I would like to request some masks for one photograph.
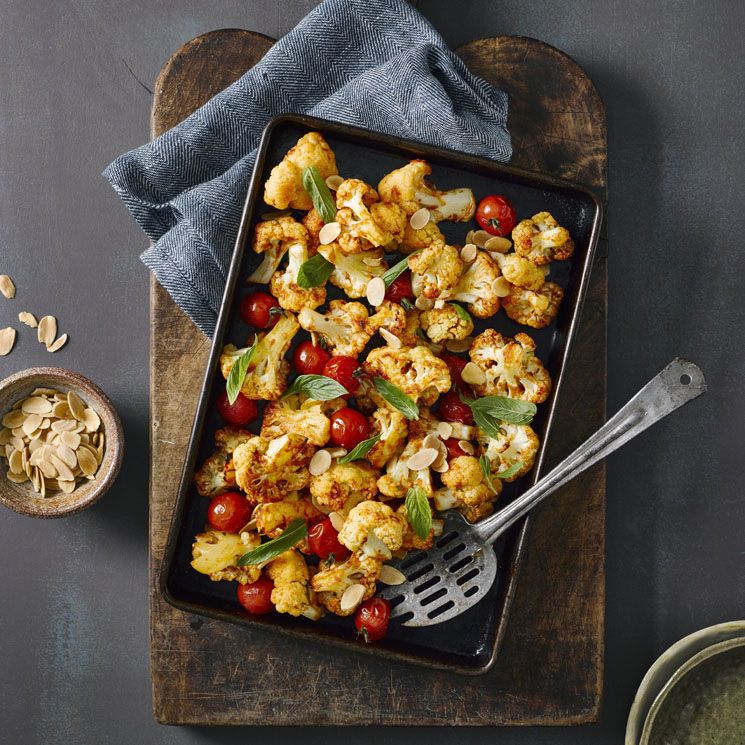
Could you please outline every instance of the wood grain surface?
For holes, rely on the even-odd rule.
[[[604,587],[604,468],[596,467],[566,487],[536,512],[528,535],[520,579],[502,651],[494,668],[484,676],[464,677],[304,644],[298,641],[185,614],[169,606],[159,595],[157,580],[189,431],[209,344],[154,279],[151,285],[151,428],[150,559],[151,664],[154,713],[160,722],[175,724],[346,724],[424,725],[579,724],[597,719],[602,691]],[[500,37],[472,42],[457,50],[472,70],[509,93],[514,165],[579,181],[605,198],[606,148],[603,105],[589,79],[572,60],[546,44],[524,38]],[[248,31],[226,30],[208,33],[184,45],[167,63],[156,82],[151,130],[154,136],[172,126],[254,64],[270,48],[271,39]],[[561,457],[604,421],[605,382],[606,254],[602,241],[564,391],[549,460]]]

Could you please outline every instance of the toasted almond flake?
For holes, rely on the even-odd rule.
[[[34,432],[38,429],[42,421],[42,417],[37,414],[29,414],[25,419],[22,425],[23,433],[35,440],[32,436]]]
[[[433,433],[428,433],[425,437],[422,442],[422,448],[433,448],[438,450],[441,443],[441,441],[438,435]]]
[[[14,483],[19,484],[24,483],[29,480],[29,478],[26,472],[21,473],[17,474],[9,471],[6,475],[8,480]]]
[[[332,458],[338,458],[342,457],[347,454],[348,450],[344,448],[340,447],[333,448],[328,448],[328,451]]]
[[[314,454],[309,465],[309,470],[312,475],[317,476],[323,474],[331,467],[332,459],[329,450],[321,449]]]
[[[23,459],[22,452],[14,449],[11,453],[8,459],[8,464],[10,471],[16,474],[24,473],[23,463]]]
[[[63,442],[59,442],[56,447],[58,457],[70,468],[75,468],[77,464],[77,459],[74,450]]]
[[[402,348],[402,343],[400,339],[395,335],[386,329],[382,327],[379,332],[381,336],[386,342],[389,347],[396,349]]]
[[[418,296],[415,301],[415,307],[420,310],[430,310],[434,305],[433,301],[428,298],[424,296]]]
[[[325,179],[327,185],[330,190],[335,191],[337,190],[339,186],[344,180],[342,176],[338,175],[331,175]]]
[[[474,447],[470,441],[461,439],[458,442],[459,447],[468,455],[474,455]]]
[[[406,577],[401,571],[394,567],[389,565],[383,565],[380,573],[379,580],[384,584],[393,586],[402,584],[406,581]]]
[[[438,433],[443,440],[447,440],[452,436],[453,428],[451,424],[447,422],[439,422],[437,425],[437,429]]]
[[[499,298],[506,297],[510,294],[512,286],[510,282],[504,277],[500,276],[495,279],[492,283],[492,288],[494,292]]]
[[[18,320],[28,326],[32,328],[37,328],[38,324],[36,317],[30,312],[23,311],[18,314]]]
[[[512,242],[507,238],[500,236],[492,236],[485,241],[483,245],[484,248],[489,251],[494,251],[500,254],[506,253],[512,246]]]
[[[74,480],[74,474],[68,465],[60,458],[56,454],[52,453],[50,456],[50,461],[56,470],[59,477],[64,480]]]
[[[461,340],[453,340],[447,342],[446,347],[450,352],[455,353],[460,353],[469,350],[473,342],[473,337],[469,336]]]
[[[16,337],[16,330],[12,327],[6,327],[0,331],[0,356],[4,356],[10,353],[15,343]]]
[[[434,448],[423,448],[408,458],[407,466],[410,470],[419,471],[428,468],[437,458],[439,454],[438,450]]]
[[[428,209],[424,207],[422,207],[411,215],[409,222],[412,229],[419,230],[425,227],[430,221],[431,215]]]
[[[478,253],[478,249],[476,245],[472,243],[466,243],[461,250],[460,255],[462,260],[467,263],[470,263],[474,261]]]
[[[45,477],[44,479],[40,473],[39,478],[39,492],[43,498],[44,497],[46,496],[46,482]]]
[[[76,482],[74,480],[70,481],[63,480],[59,480],[59,484],[60,490],[67,494],[69,494],[73,492],[76,486]]]
[[[66,400],[62,401],[55,402],[53,406],[52,413],[56,418],[61,419],[69,419],[72,415]]]
[[[36,451],[42,447],[44,443],[40,440],[34,440],[36,441],[29,442],[28,446],[29,454],[32,455]]]
[[[91,408],[86,408],[84,411],[84,416],[83,421],[88,432],[93,432],[97,431],[101,424],[100,418],[96,412]]]
[[[55,316],[48,315],[41,318],[39,322],[37,331],[38,341],[46,346],[51,345],[55,340],[57,333],[57,322]]]
[[[386,286],[382,277],[374,277],[368,282],[366,290],[366,297],[369,303],[374,307],[381,305],[385,298]]]
[[[473,230],[469,230],[465,238],[465,243],[471,243],[473,240],[473,235],[474,231]]]
[[[42,459],[37,466],[45,478],[56,478],[57,474],[57,471],[51,460]]]
[[[340,610],[344,612],[350,611],[356,608],[362,600],[367,589],[361,584],[353,584],[345,590],[340,599]]]
[[[470,384],[479,385],[486,383],[486,376],[483,370],[473,362],[468,362],[463,368],[461,372],[461,377],[463,381]]]
[[[82,400],[74,391],[70,390],[67,395],[67,402],[71,412],[76,420],[83,422],[85,415],[85,406]]]
[[[62,444],[63,444],[68,448],[72,450],[76,450],[80,446],[81,442],[81,437],[79,434],[70,432],[62,432],[59,437]]]
[[[52,412],[52,404],[47,398],[39,396],[33,396],[25,399],[22,403],[21,410],[27,414],[47,414]]]
[[[68,334],[65,333],[56,339],[51,345],[47,346],[47,352],[53,353],[57,351],[63,347],[68,340]]]
[[[51,426],[51,430],[56,433],[60,433],[66,431],[71,431],[75,430],[78,426],[78,421],[71,419],[62,419],[52,422]]]
[[[337,532],[341,531],[345,521],[344,517],[337,512],[331,512],[328,516],[330,520],[332,525]]]
[[[26,415],[20,410],[13,410],[4,415],[2,422],[3,426],[12,429],[16,428],[21,426],[26,418]]]
[[[6,274],[2,274],[0,277],[0,293],[7,299],[14,299],[16,292],[16,288],[11,278]]]
[[[340,235],[342,231],[341,225],[337,222],[331,222],[324,225],[320,230],[318,236],[320,245],[325,245],[329,244],[336,240]]]
[[[85,475],[91,477],[95,475],[98,465],[96,458],[85,446],[81,446],[77,453],[76,452],[79,467]]]
[[[471,237],[471,241],[478,247],[483,248],[486,242],[492,237],[491,234],[484,230],[478,230],[474,231]]]
[[[449,464],[446,458],[438,459],[432,466],[432,470],[438,473],[446,473],[449,469]]]
[[[77,452],[83,449],[86,449],[96,461],[97,464],[99,464],[99,460],[98,453],[95,447],[91,445],[87,445],[81,444],[81,445]]]

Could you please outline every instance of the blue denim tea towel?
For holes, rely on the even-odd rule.
[[[505,162],[511,157],[506,95],[470,72],[423,16],[403,0],[325,0],[274,46],[256,66],[180,124],[153,141],[118,158],[103,172],[153,244],[141,258],[189,317],[208,336],[213,333],[258,142],[264,126],[275,115],[288,112],[310,114]]]

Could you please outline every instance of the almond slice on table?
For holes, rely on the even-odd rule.
[[[453,428],[451,424],[447,422],[438,422],[437,427],[438,433],[442,439],[447,440],[452,436]]]
[[[411,470],[418,471],[426,469],[434,463],[440,452],[434,448],[423,448],[408,458],[407,463],[407,467]]]
[[[409,219],[409,223],[412,229],[419,230],[425,227],[430,222],[431,214],[427,208],[423,207],[413,213]]]
[[[51,344],[47,346],[47,351],[53,353],[59,350],[65,345],[68,340],[68,334],[64,333],[59,337]]]
[[[493,236],[486,240],[483,247],[488,251],[494,251],[501,254],[506,253],[512,246],[512,242],[507,238],[500,236]]]
[[[317,476],[323,474],[331,467],[332,459],[331,455],[328,450],[321,449],[314,454],[309,464],[309,471],[312,475]]]
[[[426,435],[422,442],[422,446],[424,449],[433,448],[438,450],[441,443],[441,441],[438,435],[433,433],[428,433],[430,434]]]
[[[366,589],[362,584],[353,584],[345,590],[340,599],[340,609],[345,612],[352,610],[358,606],[363,599]]]
[[[369,303],[374,307],[381,305],[385,299],[386,287],[384,280],[380,277],[375,277],[368,282],[366,290],[366,297]]]
[[[57,334],[57,321],[55,317],[50,315],[48,315],[41,318],[38,325],[37,334],[38,341],[46,346],[52,345],[55,339]]]
[[[320,230],[318,236],[320,245],[325,245],[330,244],[338,238],[342,231],[341,225],[337,222],[331,222],[324,225]]]
[[[404,574],[394,567],[389,565],[383,565],[379,578],[382,583],[388,585],[398,585],[402,584],[407,580]]]
[[[10,353],[15,343],[16,337],[16,330],[12,327],[6,327],[0,331],[0,356],[4,356]]]
[[[486,376],[483,370],[473,362],[469,361],[463,368],[461,372],[461,378],[465,383],[478,385],[486,383]]]
[[[341,183],[344,181],[343,177],[339,175],[331,175],[325,179],[326,184],[331,191],[336,191]]]
[[[460,252],[461,259],[466,263],[470,263],[474,261],[478,253],[478,249],[476,245],[472,243],[468,243],[464,245]]]
[[[477,230],[472,233],[470,240],[478,247],[483,248],[488,240],[493,237],[491,234],[484,230]]]
[[[0,277],[0,293],[7,299],[14,299],[16,292],[16,288],[11,278],[6,274],[2,274]]]
[[[18,314],[18,320],[28,326],[32,328],[37,328],[38,324],[36,317],[30,312],[23,311]]]
[[[510,294],[512,287],[511,283],[504,277],[500,276],[495,279],[492,283],[492,288],[494,292],[497,296],[501,298],[506,297]]]
[[[474,453],[474,448],[471,442],[467,440],[459,440],[458,444],[461,449],[467,454],[472,456]]]

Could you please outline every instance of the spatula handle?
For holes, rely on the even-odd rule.
[[[585,442],[530,489],[501,510],[474,527],[484,543],[492,543],[513,524],[547,496],[672,412],[707,391],[703,373],[697,365],[684,359],[676,358],[646,385],[621,409]]]

